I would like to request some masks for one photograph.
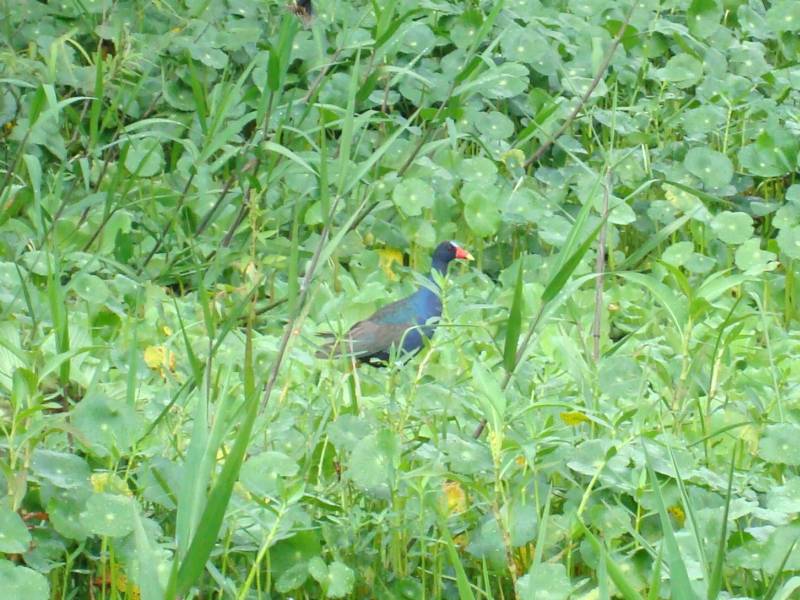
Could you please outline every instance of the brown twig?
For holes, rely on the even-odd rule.
[[[524,167],[527,168],[533,163],[540,159],[549,148],[569,127],[586,104],[589,98],[603,77],[612,59],[614,54],[622,39],[632,16],[636,4],[633,3],[618,32],[614,38],[604,59],[593,80],[573,110],[559,129],[542,144],[524,163]]]
[[[544,143],[537,150],[525,163],[526,168],[541,157],[544,153],[566,130],[573,121],[599,83],[608,67],[615,52],[624,35],[636,5],[632,4],[595,77],[578,104],[559,130]],[[506,389],[529,343],[544,312],[545,306],[544,304],[537,314],[516,354],[513,368],[507,372],[501,385],[502,390]],[[473,433],[474,438],[479,438],[488,422],[484,416],[480,421]],[[601,251],[605,244],[605,224],[600,232],[603,237],[600,246]],[[607,202],[604,208],[604,220],[607,213]]]
[[[606,246],[606,228],[612,175],[609,168],[606,173],[603,198],[603,223],[599,232],[595,271],[597,274],[595,281],[595,311],[592,329],[593,345],[593,358],[596,365],[600,358],[600,346],[604,283],[604,275],[606,264],[605,256]]]
[[[279,371],[287,350],[289,341],[294,332],[297,320],[302,311],[311,286],[310,285],[318,264],[330,231],[331,225],[340,197],[337,196],[330,209],[327,221],[323,229],[318,243],[302,282],[294,314],[289,317],[279,344],[276,357],[262,396],[262,406],[266,406],[277,379]]]

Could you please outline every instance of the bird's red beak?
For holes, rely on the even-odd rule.
[[[468,260],[469,261],[474,260],[474,258],[469,252],[464,249],[460,247],[456,246],[455,251],[455,258],[458,259]]]

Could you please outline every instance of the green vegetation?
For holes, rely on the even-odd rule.
[[[0,10],[0,585],[4,598],[353,598],[418,599],[793,598],[800,589],[800,335],[800,284],[795,273],[800,248],[800,3],[795,0],[470,0],[320,0],[307,23],[280,1],[2,0]],[[455,238],[476,256],[475,264],[453,263],[443,286],[444,317],[432,342],[412,360],[378,369],[315,357],[321,331],[338,332],[416,287],[437,242]]]

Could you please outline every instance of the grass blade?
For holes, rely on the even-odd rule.
[[[591,246],[595,239],[599,234],[605,220],[602,220],[575,251],[565,260],[559,269],[549,281],[542,295],[542,302],[546,304],[555,298],[564,287],[584,256]]]
[[[577,522],[593,549],[598,554],[605,565],[606,570],[622,596],[626,600],[642,600],[642,597],[628,580],[619,566],[607,552],[605,546],[588,528],[580,518]]]
[[[643,441],[643,447],[647,463],[647,470],[656,500],[664,541],[670,573],[672,598],[694,598],[695,596],[681,552],[677,542],[656,475],[645,443]]]
[[[504,350],[504,366],[507,372],[514,370],[517,346],[521,331],[521,327],[522,313],[524,305],[523,292],[523,284],[524,262],[523,257],[520,257],[512,305],[506,325],[506,334]]]
[[[722,519],[719,543],[713,565],[708,587],[707,600],[713,600],[717,598],[722,588],[722,573],[727,544],[727,528],[732,490],[734,468],[736,460],[736,448],[735,446],[732,454],[728,477],[728,482]]]
[[[474,596],[464,568],[459,558],[454,541],[451,535],[447,524],[445,515],[440,507],[437,507],[436,512],[438,519],[439,530],[443,538],[446,551],[451,564],[455,572],[456,583],[460,600],[474,600]]]

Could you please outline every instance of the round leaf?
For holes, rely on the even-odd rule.
[[[73,454],[63,453],[41,449],[37,449],[33,454],[31,462],[31,470],[38,477],[47,481],[58,488],[83,488],[89,485],[90,468],[84,459]]]
[[[416,54],[425,53],[434,47],[435,40],[435,36],[428,26],[418,21],[412,21],[405,29],[402,36],[401,52]]]
[[[738,247],[735,254],[735,262],[738,268],[744,271],[761,272],[771,270],[777,267],[776,258],[776,254],[760,249],[760,240],[757,238],[751,238]]]
[[[503,56],[510,61],[515,61],[527,64],[543,75],[549,76],[557,72],[560,62],[558,54],[547,39],[533,27],[528,27],[523,29],[517,29],[502,37],[501,44]]]
[[[795,0],[778,0],[766,13],[765,19],[768,26],[775,32],[793,32],[800,29],[800,4]]]
[[[471,230],[477,235],[483,237],[494,235],[498,230],[500,223],[500,214],[497,208],[498,201],[496,188],[486,185],[473,182],[468,182],[462,190],[462,197],[464,201],[464,217]]]
[[[85,510],[80,515],[81,523],[93,534],[110,537],[122,537],[130,533],[133,528],[133,500],[126,496],[102,493],[92,495],[87,502]]]
[[[712,105],[707,105],[698,108],[687,110],[682,117],[682,123],[684,131],[689,135],[704,134],[717,130],[725,122],[726,116],[725,110],[720,107]]]
[[[278,491],[280,478],[295,475],[299,468],[296,462],[284,453],[273,451],[266,451],[251,457],[245,462],[241,469],[240,478],[243,485],[251,492],[258,495],[273,495]]]
[[[276,588],[278,592],[285,594],[303,585],[308,577],[308,563],[304,561],[293,565],[280,574],[276,582]]]
[[[343,563],[335,561],[329,565],[328,576],[328,587],[326,596],[332,598],[341,598],[351,593],[355,581],[353,570]]]
[[[383,431],[372,434],[361,440],[353,449],[349,464],[348,473],[355,484],[370,491],[381,493],[388,491],[388,487],[394,472],[394,467],[399,457],[400,448],[395,434],[390,430]]]
[[[476,181],[490,183],[494,183],[497,173],[497,168],[494,162],[487,158],[480,156],[464,160],[459,167],[459,173],[464,180],[469,181]]]
[[[107,455],[112,449],[125,450],[136,441],[144,425],[141,415],[123,399],[115,399],[98,392],[90,392],[72,411],[72,421],[90,443],[93,451],[101,456]]]
[[[21,517],[15,512],[7,508],[2,507],[0,510],[0,552],[7,553],[23,553],[27,551],[31,540],[31,536],[26,527]]]
[[[477,113],[475,120],[475,126],[481,134],[491,139],[499,140],[508,138],[514,134],[514,124],[509,118],[502,113],[495,111],[487,113]]]
[[[729,183],[733,176],[733,165],[726,155],[708,148],[704,147],[702,148],[692,148],[687,154],[684,161],[684,165],[688,171],[700,179],[706,187],[717,188],[723,187]]]
[[[47,580],[42,574],[23,566],[18,566],[9,561],[0,560],[0,588],[3,592],[3,597],[30,600],[48,600],[50,591]]]
[[[80,272],[71,280],[71,288],[84,300],[93,305],[100,305],[104,303],[108,297],[109,293],[108,287],[104,281],[98,277],[84,272]]]
[[[409,216],[417,216],[421,214],[423,208],[432,208],[434,199],[434,191],[432,187],[422,180],[414,178],[407,178],[402,181],[394,188],[392,197],[395,204],[404,215]]]
[[[470,440],[464,440],[460,438],[454,438],[449,441],[446,450],[451,469],[455,472],[467,475],[475,474],[487,469],[491,468],[492,462],[488,449],[484,446]]]
[[[566,600],[570,595],[571,585],[563,564],[544,562],[533,567],[529,573],[520,578],[517,582],[518,598],[535,598],[539,600]]]
[[[659,79],[673,84],[680,88],[690,87],[700,81],[703,71],[703,65],[699,60],[688,54],[680,54],[672,57],[662,69],[656,69],[655,73]]]
[[[133,139],[128,147],[128,151],[125,160],[125,168],[132,174],[141,177],[151,177],[161,172],[164,164],[164,159],[163,150],[159,141],[153,138]]]
[[[779,232],[777,236],[777,242],[779,247],[789,258],[796,259],[800,259],[800,226],[784,227]]]
[[[762,459],[771,463],[783,464],[795,466],[800,465],[800,445],[796,442],[800,436],[800,426],[788,423],[767,426],[764,435],[759,441],[758,454]]]
[[[728,244],[741,244],[752,237],[753,233],[753,223],[752,219],[748,214],[741,212],[737,212],[723,211],[714,217],[711,223],[711,227],[717,235],[719,239]]]

